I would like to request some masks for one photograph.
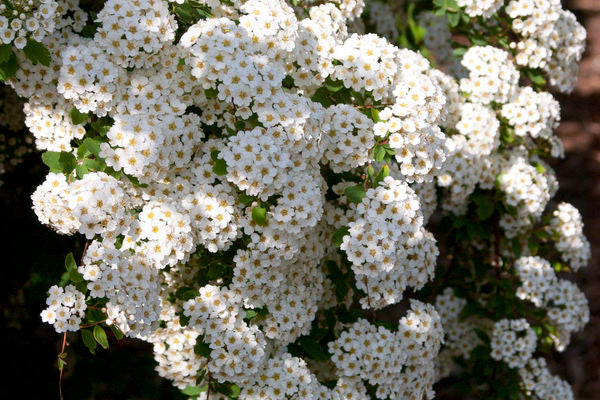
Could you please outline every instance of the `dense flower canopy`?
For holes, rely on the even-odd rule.
[[[238,399],[433,399],[433,384],[472,362],[502,363],[505,379],[514,379],[517,392],[550,399],[546,386],[554,382],[568,399],[571,393],[566,382],[550,374],[540,353],[553,346],[561,351],[590,318],[586,299],[576,286],[556,273],[583,268],[591,254],[579,212],[568,203],[552,204],[559,183],[545,159],[563,157],[562,143],[552,134],[560,119],[560,108],[550,91],[572,91],[586,33],[558,0],[390,2],[355,0],[307,1],[261,0],[107,0],[93,13],[77,0],[14,1],[0,5],[3,80],[23,99],[24,121],[51,172],[31,197],[38,220],[61,234],[83,234],[88,241],[81,262],[68,265],[71,281],[67,287],[52,286],[42,318],[59,332],[80,331],[87,347],[96,347],[88,326],[110,326],[124,335],[153,343],[158,373],[181,389],[197,388],[199,398],[225,398],[235,391]],[[92,310],[102,310],[102,322],[90,318]],[[383,317],[394,305],[395,321]]]

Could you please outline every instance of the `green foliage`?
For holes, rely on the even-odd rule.
[[[356,203],[360,203],[365,196],[366,196],[366,192],[362,184],[357,185],[348,187],[344,190],[344,193],[349,202]]]
[[[49,50],[41,43],[31,39],[27,39],[27,43],[23,50],[27,58],[35,64],[41,64],[45,66],[50,66],[51,59]]]

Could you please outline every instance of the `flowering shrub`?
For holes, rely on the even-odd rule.
[[[550,373],[542,355],[566,348],[573,333],[581,330],[590,317],[583,293],[560,274],[586,266],[591,254],[578,211],[572,205],[550,203],[559,185],[546,159],[563,156],[562,144],[553,134],[560,118],[559,105],[548,90],[572,91],[586,33],[558,0],[391,2],[352,0],[311,1],[289,0],[128,0],[80,3],[76,0],[6,1],[0,8],[0,77],[24,100],[25,121],[50,172],[31,197],[38,220],[61,234],[83,234],[87,242],[79,263],[69,253],[63,282],[51,288],[42,319],[73,340],[79,335],[91,352],[125,336],[153,343],[158,373],[191,397],[205,399],[433,399],[435,382],[451,375],[457,392],[495,399],[555,398],[554,385],[566,398],[573,397],[567,383]]]

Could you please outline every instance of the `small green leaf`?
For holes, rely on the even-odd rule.
[[[96,340],[95,340],[92,332],[88,329],[82,329],[81,331],[82,339],[84,343],[84,344],[89,350],[92,354],[95,354],[95,351],[97,344]]]
[[[0,46],[0,64],[7,62],[11,57],[14,53],[13,52],[12,45],[10,44],[4,44]]]
[[[371,108],[371,116],[373,121],[376,122],[380,122],[381,120],[381,118],[379,116],[379,110],[375,109],[376,108]]]
[[[537,162],[533,162],[532,164],[540,174],[542,174],[546,173],[546,169],[541,163]]]
[[[48,49],[41,43],[31,39],[27,39],[27,43],[23,50],[27,58],[35,64],[41,64],[45,66],[49,66],[51,61],[50,53]]]
[[[198,336],[196,343],[194,347],[194,353],[203,357],[207,358],[211,355],[211,350],[210,346],[203,341],[203,337],[201,335],[199,338]]]
[[[211,99],[216,98],[218,94],[218,90],[216,89],[211,88],[209,89],[205,89],[204,92],[207,99]]]
[[[72,253],[68,253],[65,259],[65,268],[69,271],[73,269],[77,270],[77,265],[73,255]]]
[[[42,159],[43,163],[49,167],[52,173],[53,172],[58,173],[62,172],[62,169],[59,161],[61,152],[47,151],[42,154]]]
[[[378,186],[380,182],[382,182],[383,181],[385,177],[389,176],[389,166],[386,164],[382,166],[382,167],[375,178],[374,183],[375,186]]]
[[[98,157],[101,150],[99,141],[88,137],[87,139],[86,137],[83,143],[86,148],[90,151],[90,153],[97,157]]]
[[[72,153],[66,152],[61,152],[59,158],[59,162],[64,173],[69,174],[73,171],[76,165],[76,161],[75,157]]]
[[[528,243],[527,243],[529,251],[530,251],[533,256],[536,256],[539,249],[539,245],[535,238],[535,237],[532,236],[528,238]]]
[[[333,246],[340,247],[343,241],[344,236],[348,235],[349,233],[349,227],[345,226],[342,227],[338,229],[337,229],[333,235],[332,242]]]
[[[75,170],[78,178],[80,178],[80,179],[89,172],[88,168],[84,165],[82,164],[78,164],[77,166],[76,164]]]
[[[225,161],[221,159],[217,159],[219,160],[216,160],[214,166],[213,164],[212,170],[216,175],[221,176],[228,174],[227,173],[227,166]]]
[[[457,27],[460,21],[460,15],[459,13],[455,13],[449,12],[445,15],[447,15],[448,20],[451,27]]]
[[[374,159],[376,162],[380,162],[385,158],[386,152],[383,146],[377,144],[373,150],[373,155]]]
[[[72,121],[74,125],[78,125],[83,123],[87,120],[88,116],[89,115],[85,113],[81,113],[77,108],[73,107],[70,111],[70,116]]]
[[[366,193],[362,184],[357,185],[348,187],[344,190],[344,193],[349,201],[353,203],[360,203],[362,200],[366,195]]]
[[[260,206],[256,206],[252,208],[252,220],[257,224],[261,226],[264,226],[266,222],[266,212],[267,212],[266,208]]]
[[[114,325],[110,325],[110,328],[114,335],[117,340],[121,340],[124,336],[123,332],[118,328]]]
[[[185,301],[193,299],[198,295],[198,291],[197,290],[190,287],[182,287],[177,290],[175,294],[176,298]]]
[[[8,60],[0,64],[0,81],[5,81],[9,79],[15,75],[17,71],[19,66],[18,61],[16,56],[13,51],[9,56]]]
[[[368,179],[373,179],[375,173],[374,169],[372,165],[369,165],[367,168],[367,176],[370,178]]]
[[[102,164],[96,160],[91,159],[87,159],[84,161],[84,165],[88,168],[88,170],[98,171],[102,169]]]
[[[208,389],[208,385],[204,385],[200,387],[196,386],[192,386],[188,385],[180,392],[184,394],[191,397],[197,397],[202,393],[207,391]]]
[[[104,349],[108,349],[109,345],[109,344],[106,333],[103,328],[99,325],[95,325],[93,332],[93,335],[96,340]]]

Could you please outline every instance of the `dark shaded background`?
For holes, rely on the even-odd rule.
[[[60,280],[65,255],[72,250],[77,260],[80,256],[83,243],[80,238],[60,236],[40,224],[31,210],[30,195],[43,180],[46,168],[40,165],[39,154],[33,154],[12,173],[4,176],[4,185],[0,187],[1,255],[2,277],[0,281],[0,354],[4,371],[0,374],[3,385],[2,398],[34,399],[58,399],[58,371],[55,361],[63,338],[48,325],[42,323],[39,314],[45,306],[45,290]],[[600,398],[600,0],[571,0],[565,5],[575,12],[588,31],[587,51],[581,63],[578,86],[570,96],[559,96],[562,108],[562,123],[557,133],[565,143],[566,159],[553,163],[559,177],[560,189],[555,201],[569,201],[581,211],[585,225],[585,232],[592,245],[592,263],[572,276],[585,293],[590,303],[591,319],[585,330],[574,336],[571,344],[564,353],[556,353],[551,370],[571,382],[577,400],[596,400]],[[172,399],[181,397],[169,384],[155,373],[150,345],[131,340],[112,342],[109,351],[98,349],[96,356],[91,356],[79,341],[76,334],[71,334],[63,387],[66,400],[81,399]]]

